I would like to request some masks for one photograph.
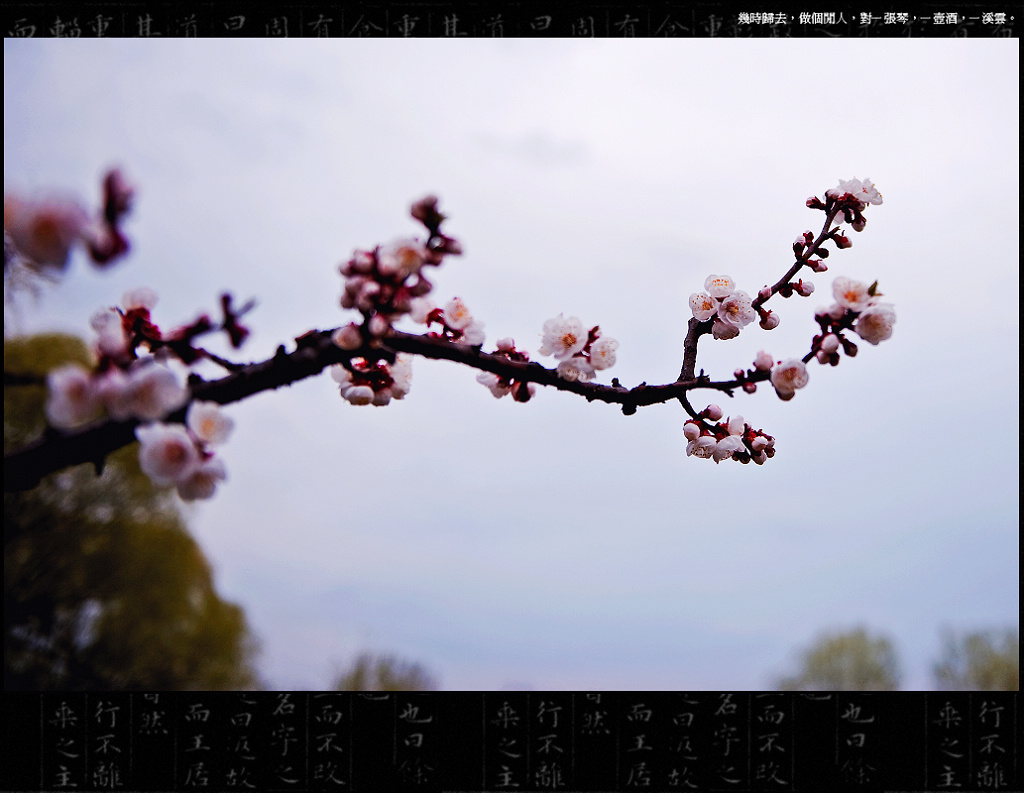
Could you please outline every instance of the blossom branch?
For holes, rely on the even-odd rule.
[[[226,473],[211,449],[227,439],[232,423],[218,407],[329,370],[344,399],[354,405],[386,405],[410,392],[411,356],[452,361],[481,371],[477,378],[496,398],[511,394],[515,402],[529,402],[539,384],[621,407],[625,416],[635,413],[638,407],[678,400],[690,418],[684,425],[688,456],[761,464],[774,455],[774,438],[735,415],[725,418],[718,404],[696,411],[686,395],[693,389],[717,390],[731,397],[736,388],[754,394],[758,383],[769,380],[779,398],[789,400],[808,383],[807,361],[838,365],[840,349],[850,358],[858,351],[847,330],[873,345],[890,337],[896,316],[891,304],[879,302],[877,283],[867,285],[841,276],[832,283],[836,303],[814,314],[820,329],[805,357],[779,361],[762,349],[749,369],[737,368],[731,380],[712,381],[702,370],[695,375],[699,338],[707,333],[717,340],[733,339],[759,316],[762,330],[777,328],[780,317],[762,307],[774,294],[810,296],[815,286],[807,280],[791,281],[802,266],[824,273],[825,242],[832,240],[840,250],[852,245],[834,223],[840,214],[856,232],[865,228],[864,208],[883,201],[871,181],[854,179],[807,201],[807,207],[825,211],[825,224],[817,238],[807,230],[792,244],[796,261],[776,284],[762,288],[754,300],[727,275],[708,275],[703,291],[689,295],[691,309],[679,377],[672,383],[623,387],[615,377],[609,386],[590,382],[597,372],[614,366],[619,343],[595,326],[562,314],[545,322],[539,352],[559,361],[552,370],[535,362],[509,338],[498,339],[494,352],[483,352],[484,327],[459,296],[438,307],[426,296],[433,290],[424,268],[439,266],[447,255],[460,255],[462,245],[439,230],[444,219],[432,195],[413,205],[411,213],[430,233],[425,244],[412,237],[357,252],[338,268],[345,281],[340,307],[358,311],[362,320],[328,331],[311,330],[295,339],[296,349],[288,354],[281,345],[273,357],[259,363],[237,364],[192,345],[195,338],[210,331],[225,331],[236,349],[250,332],[238,320],[254,303],[234,310],[230,294],[220,296],[225,321],[216,326],[205,313],[189,325],[164,334],[150,319],[156,295],[146,288],[126,292],[123,307],[106,309],[92,318],[100,361],[93,372],[69,364],[48,373],[49,397],[45,409],[51,428],[36,442],[5,456],[5,491],[29,489],[47,474],[70,465],[91,462],[100,470],[108,453],[139,439],[141,467],[158,484],[174,484],[183,498],[208,498]],[[192,373],[186,389],[161,362],[174,355],[188,366],[205,356],[230,373],[210,382]],[[441,330],[418,335],[395,330],[394,323],[403,317]],[[148,347],[149,357],[138,358],[138,347]],[[95,423],[104,410],[108,420]]]

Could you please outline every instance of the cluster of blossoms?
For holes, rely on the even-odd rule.
[[[413,300],[427,296],[433,286],[423,273],[424,266],[439,266],[446,255],[460,255],[462,250],[458,241],[439,232],[444,217],[437,209],[437,197],[429,196],[412,206],[411,215],[427,227],[429,236],[425,244],[414,238],[404,238],[371,250],[357,250],[351,258],[338,269],[346,281],[340,303],[343,309],[357,309],[363,316],[362,326],[350,325],[351,330],[335,339],[337,344],[347,350],[357,349],[366,342],[382,339],[391,332],[394,322],[413,309]]]
[[[602,336],[597,325],[586,331],[577,317],[566,318],[562,314],[544,322],[539,354],[554,356],[559,362],[556,368],[557,375],[569,381],[590,381],[597,371],[609,368],[615,364],[618,343],[614,338]]]
[[[778,316],[770,311],[754,307],[752,299],[745,291],[736,289],[735,281],[729,276],[712,274],[707,277],[704,286],[706,291],[690,294],[689,302],[693,317],[702,322],[713,320],[712,334],[715,339],[731,339],[737,337],[742,329],[760,316],[760,327],[769,331],[778,326]],[[801,281],[799,288],[809,294],[813,291],[813,284]]]
[[[159,358],[166,359],[171,352],[188,364],[204,353],[191,346],[195,336],[215,328],[206,314],[190,325],[165,334],[152,322],[151,311],[158,299],[154,291],[145,287],[125,292],[120,308],[101,309],[90,321],[98,336],[95,347],[99,363],[92,372],[74,363],[58,367],[47,374],[48,396],[44,411],[51,426],[72,430],[106,416],[115,421],[136,420],[146,422],[135,429],[140,444],[140,467],[159,486],[174,484],[183,499],[209,498],[217,485],[226,475],[222,461],[214,458],[210,449],[224,442],[234,423],[222,414],[217,404],[209,402],[192,402],[186,415],[186,426],[156,422],[187,404],[190,391]],[[239,312],[232,310],[230,294],[220,298],[226,319],[219,329],[226,330],[234,346],[240,345],[250,331],[238,322]],[[157,353],[140,359],[137,351],[140,346]]]
[[[496,398],[500,398],[508,394],[512,395],[514,401],[521,402],[527,402],[535,393],[535,384],[507,376],[502,376],[489,372],[482,372],[477,377],[477,381],[489,389]],[[516,350],[513,338],[502,338],[497,341],[497,348],[494,355],[504,357],[511,361],[521,362],[525,363],[530,359],[526,352]]]
[[[774,438],[759,430],[755,430],[738,415],[721,422],[723,414],[719,405],[711,404],[700,413],[697,419],[690,419],[684,426],[684,435],[688,441],[686,455],[706,459],[712,459],[717,463],[729,458],[745,464],[752,461],[760,465],[774,455]]]
[[[436,322],[442,325],[441,334],[448,339],[472,345],[483,344],[482,324],[474,319],[462,300],[456,297],[442,309],[435,308],[426,297],[433,288],[424,273],[424,267],[440,265],[446,255],[460,255],[462,250],[459,242],[439,231],[445,216],[437,210],[437,197],[429,196],[411,206],[411,216],[425,226],[429,234],[425,243],[409,237],[369,250],[358,250],[339,269],[345,281],[340,303],[342,308],[358,310],[363,316],[362,324],[350,323],[336,330],[331,338],[338,347],[349,352],[376,346],[392,332],[394,323],[408,313],[418,322]],[[342,396],[352,404],[387,405],[392,398],[401,399],[408,393],[411,381],[411,366],[409,357],[400,355],[392,362],[384,357],[357,357],[331,368],[332,377],[339,383]]]
[[[857,345],[845,336],[843,331],[851,329],[863,340],[875,345],[891,337],[896,318],[894,306],[889,303],[881,302],[876,282],[870,285],[845,277],[838,277],[833,284],[833,294],[835,301],[831,306],[819,308],[814,315],[821,329],[822,333],[814,338],[814,352],[820,363],[838,365],[840,347],[850,357],[856,356]]]
[[[222,460],[214,456],[213,449],[226,441],[233,428],[233,421],[221,413],[219,405],[212,402],[195,401],[188,408],[185,424],[150,423],[137,426],[135,433],[140,443],[139,460],[141,468],[157,486],[174,485],[180,497],[185,500],[206,499],[212,497],[218,482],[226,479],[226,470]]]
[[[138,360],[135,356],[135,346],[140,341],[159,340],[160,333],[150,320],[150,310],[158,298],[151,289],[142,288],[126,292],[122,299],[123,309],[105,309],[93,316],[92,326],[98,335],[96,346],[100,361],[96,371],[89,371],[74,363],[53,369],[48,376],[48,399],[44,408],[50,425],[63,429],[79,427],[100,417],[104,411],[113,419],[120,421],[133,418],[151,422],[183,406],[188,398],[188,392],[171,370],[152,359]]]
[[[845,222],[858,232],[863,231],[867,221],[862,214],[869,204],[878,205],[883,203],[882,196],[868,177],[862,180],[854,178],[850,180],[840,180],[838,186],[826,191],[824,201],[814,196],[808,198],[806,204],[809,208],[822,210],[830,214],[835,213],[836,218],[842,217],[841,222]],[[839,247],[850,247],[848,243]]]
[[[128,251],[129,244],[120,227],[123,218],[130,210],[134,192],[120,170],[113,169],[104,176],[102,206],[93,218],[76,199],[63,197],[28,199],[12,194],[4,196],[4,249],[5,269],[17,262],[33,268],[46,267],[65,268],[72,248],[81,243],[96,266],[106,266]]]
[[[882,204],[882,196],[869,179],[841,180],[837,187],[826,191],[824,199],[810,197],[805,204],[810,208],[824,210],[828,218],[818,240],[810,230],[803,233],[792,243],[796,262],[776,285],[762,288],[754,300],[737,288],[731,276],[710,275],[705,282],[705,291],[692,294],[689,301],[694,320],[712,325],[696,326],[698,336],[709,331],[717,340],[737,337],[741,329],[760,317],[759,327],[770,330],[778,326],[778,316],[762,307],[776,293],[788,298],[795,294],[807,297],[815,291],[813,283],[795,277],[803,266],[821,274],[829,269],[822,260],[829,256],[822,244],[832,240],[840,250],[850,248],[853,244],[833,222],[845,222],[858,232],[866,227],[864,212],[868,206]],[[890,337],[896,317],[893,305],[880,302],[876,284],[869,285],[841,276],[833,282],[834,305],[817,309],[815,317],[822,331],[812,339],[811,351],[805,357],[776,361],[765,350],[758,353],[751,371],[735,370],[736,383],[749,393],[756,391],[756,381],[768,379],[781,399],[789,400],[809,382],[806,362],[813,357],[823,364],[838,365],[840,347],[849,356],[856,355],[857,347],[843,332],[850,330],[873,345]],[[719,460],[729,458],[761,463],[773,454],[772,439],[749,429],[738,416],[724,424],[708,425],[704,420],[718,421],[722,411],[713,404],[686,423],[687,454]]]
[[[412,372],[411,357],[400,353],[392,364],[384,360],[370,361],[364,358],[354,357],[345,364],[336,364],[329,367],[331,376],[339,385],[341,396],[353,405],[368,405],[385,406],[393,399],[403,399],[410,389]]]
[[[454,297],[441,308],[435,306],[429,298],[423,297],[413,299],[409,317],[415,322],[426,325],[437,324],[441,326],[440,332],[431,332],[432,336],[472,346],[481,346],[484,341],[483,323],[474,317],[465,303],[460,297]]]

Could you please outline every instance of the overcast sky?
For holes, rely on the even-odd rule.
[[[363,650],[394,653],[432,669],[444,688],[746,689],[767,687],[820,632],[865,625],[897,642],[908,688],[928,688],[941,628],[1015,627],[1018,619],[1019,417],[1019,46],[1016,40],[606,40],[4,41],[4,191],[61,188],[95,201],[104,168],[120,163],[139,187],[128,260],[101,274],[77,258],[63,282],[8,324],[7,332],[58,329],[89,336],[89,316],[140,284],[159,291],[154,321],[171,327],[215,308],[220,290],[260,300],[242,358],[261,359],[302,332],[346,323],[336,266],[354,250],[422,231],[407,215],[411,201],[436,192],[466,255],[448,260],[434,280],[437,301],[460,295],[486,327],[486,348],[510,335],[536,359],[543,321],[564,311],[620,340],[618,362],[600,381],[668,383],[678,375],[690,295],[710,273],[728,273],[751,295],[786,271],[796,235],[823,222],[803,201],[851,177],[870,177],[885,197],[850,250],[833,253],[812,297],[775,301],[783,323],[769,334],[752,326],[733,341],[702,340],[698,365],[720,380],[764,349],[781,359],[805,353],[836,274],[879,283],[899,316],[892,339],[832,368],[812,365],[809,385],[785,404],[764,387],[754,395],[690,395],[699,407],[712,400],[776,437],[777,456],[761,467],[686,458],[679,405],[643,407],[634,415],[545,388],[527,405],[495,400],[468,368],[417,359],[410,396],[385,408],[350,406],[327,374],[229,407],[237,429],[222,453],[230,476],[214,499],[190,510],[190,525],[215,569],[219,591],[242,604],[263,646],[260,669],[275,688],[322,688],[335,668]]]

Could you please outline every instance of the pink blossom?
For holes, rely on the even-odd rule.
[[[136,427],[135,434],[141,444],[139,455],[140,467],[154,483],[160,486],[172,484],[186,480],[193,474],[200,462],[199,453],[192,439],[182,425],[156,424],[147,424]]]
[[[189,406],[186,416],[186,425],[200,441],[209,446],[221,445],[226,442],[234,427],[234,422],[231,418],[224,415],[219,404],[209,401],[195,401]]]
[[[68,364],[50,371],[47,377],[48,397],[45,407],[45,413],[50,424],[61,429],[67,429],[83,425],[99,417],[102,407],[102,400],[89,372],[77,364]]]
[[[177,492],[182,499],[187,501],[211,498],[214,494],[218,482],[226,480],[226,469],[224,463],[218,458],[214,457],[201,462],[190,474],[177,482]]]

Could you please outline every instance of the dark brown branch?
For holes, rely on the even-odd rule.
[[[778,293],[783,286],[787,285],[796,274],[820,249],[822,245],[830,236],[830,229],[835,217],[839,212],[838,207],[827,214],[825,224],[817,237],[796,260],[784,276],[771,287],[771,294],[763,298],[759,294],[752,302],[752,306],[756,311],[772,296]]]
[[[739,380],[712,382],[705,377],[683,379],[663,385],[641,384],[633,388],[565,380],[536,362],[511,361],[506,356],[483,353],[476,348],[429,336],[397,332],[386,338],[384,347],[344,352],[331,341],[332,331],[312,331],[298,338],[296,350],[287,354],[283,346],[270,359],[245,366],[240,370],[212,382],[190,378],[191,399],[227,404],[241,400],[257,393],[282,387],[319,373],[328,366],[354,357],[391,358],[395,352],[404,352],[428,358],[452,361],[521,381],[527,381],[578,394],[589,400],[621,405],[625,414],[634,413],[637,407],[669,402],[697,387],[730,392],[744,383]],[[68,466],[92,462],[100,468],[107,455],[135,440],[134,432],[140,421],[109,421],[74,431],[64,432],[51,429],[38,440],[4,457],[4,492],[27,490],[36,486],[42,477]],[[165,421],[184,422],[186,407],[166,416]],[[745,381],[766,380],[767,373],[756,373]]]

